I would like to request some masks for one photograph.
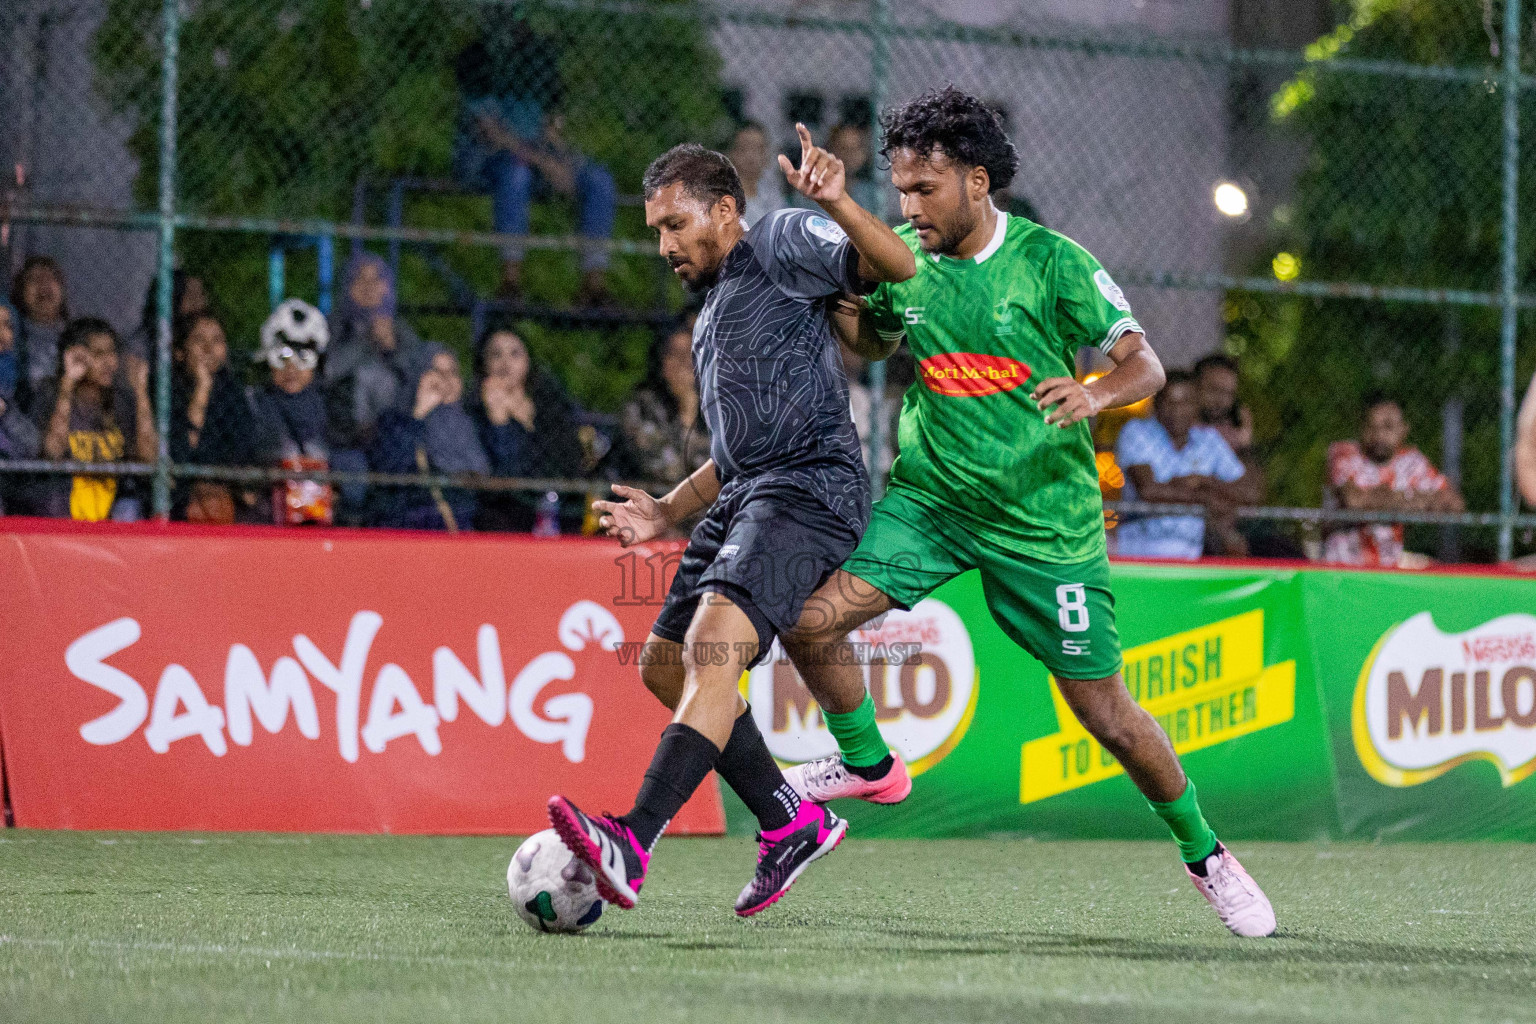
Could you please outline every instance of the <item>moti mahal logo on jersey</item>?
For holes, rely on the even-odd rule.
[[[922,380],[929,390],[941,395],[957,397],[978,397],[1012,390],[1023,384],[1032,374],[1027,365],[1011,358],[974,353],[952,352],[936,354],[918,363]]]
[[[958,614],[945,603],[931,598],[919,602],[910,612],[893,611],[874,625],[849,636],[876,707],[876,721],[887,744],[901,754],[914,775],[933,767],[963,739],[974,713],[979,689],[970,635]],[[743,686],[756,721],[773,756],[784,762],[800,762],[837,753],[838,746],[802,679],[776,642],[769,658],[749,673]]]
[[[1497,767],[1504,787],[1512,786],[1536,772],[1536,615],[1507,614],[1461,633],[1445,633],[1434,623],[1432,614],[1425,611],[1392,628],[1378,642],[1358,677],[1352,712],[1352,736],[1363,767],[1377,782],[1396,787],[1414,786],[1433,779],[1468,761],[1485,760]]]

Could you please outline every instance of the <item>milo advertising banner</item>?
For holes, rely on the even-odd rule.
[[[1307,630],[1316,634],[1315,657],[1326,700],[1339,797],[1340,833],[1363,838],[1458,839],[1480,837],[1536,840],[1536,662],[1536,581],[1515,577],[1308,573],[1306,602]]]
[[[1121,564],[1113,572],[1127,688],[1164,728],[1198,787],[1213,824],[1235,839],[1536,837],[1536,679],[1536,581],[1502,577]],[[1165,831],[1115,761],[1074,718],[1050,674],[1009,640],[989,617],[977,577],[960,577],[909,612],[894,612],[853,636],[886,740],[904,756],[917,779],[912,797],[897,807],[841,806],[860,836],[1163,837]],[[743,685],[774,756],[792,762],[835,753],[836,745],[793,666],[777,650]]]

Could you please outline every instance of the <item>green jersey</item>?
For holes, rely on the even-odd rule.
[[[971,260],[924,254],[910,225],[897,229],[917,258],[917,274],[906,282],[881,284],[869,300],[876,329],[888,341],[904,334],[916,361],[918,378],[904,397],[898,431],[899,454],[891,470],[890,487],[956,518],[985,542],[1037,560],[1060,563],[1081,562],[1105,552],[1102,503],[1088,421],[1064,429],[1045,424],[1043,410],[1028,396],[1042,379],[1074,375],[1077,350],[1092,345],[1107,354],[1124,334],[1141,331],[1122,292],[1094,257],[1070,239],[1027,220],[999,212],[997,230],[989,244]]]

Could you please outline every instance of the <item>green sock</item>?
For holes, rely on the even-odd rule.
[[[823,713],[828,729],[837,740],[843,761],[850,766],[863,767],[877,764],[888,755],[889,749],[876,724],[874,702],[867,692],[863,701],[857,709],[847,714]]]
[[[1216,836],[1207,823],[1199,807],[1194,784],[1191,780],[1182,795],[1173,801],[1164,803],[1147,801],[1155,813],[1167,823],[1180,850],[1181,859],[1187,863],[1199,863],[1214,852],[1217,844]]]

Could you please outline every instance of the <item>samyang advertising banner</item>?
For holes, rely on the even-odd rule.
[[[653,594],[636,592],[638,558],[608,543],[297,529],[21,526],[10,520],[0,548],[0,730],[7,784],[17,824],[34,827],[499,833],[525,833],[545,827],[544,802],[557,791],[596,809],[628,806],[669,715],[641,685],[631,656],[657,611]],[[674,821],[673,832],[720,832],[725,825],[717,789],[711,781]]]

